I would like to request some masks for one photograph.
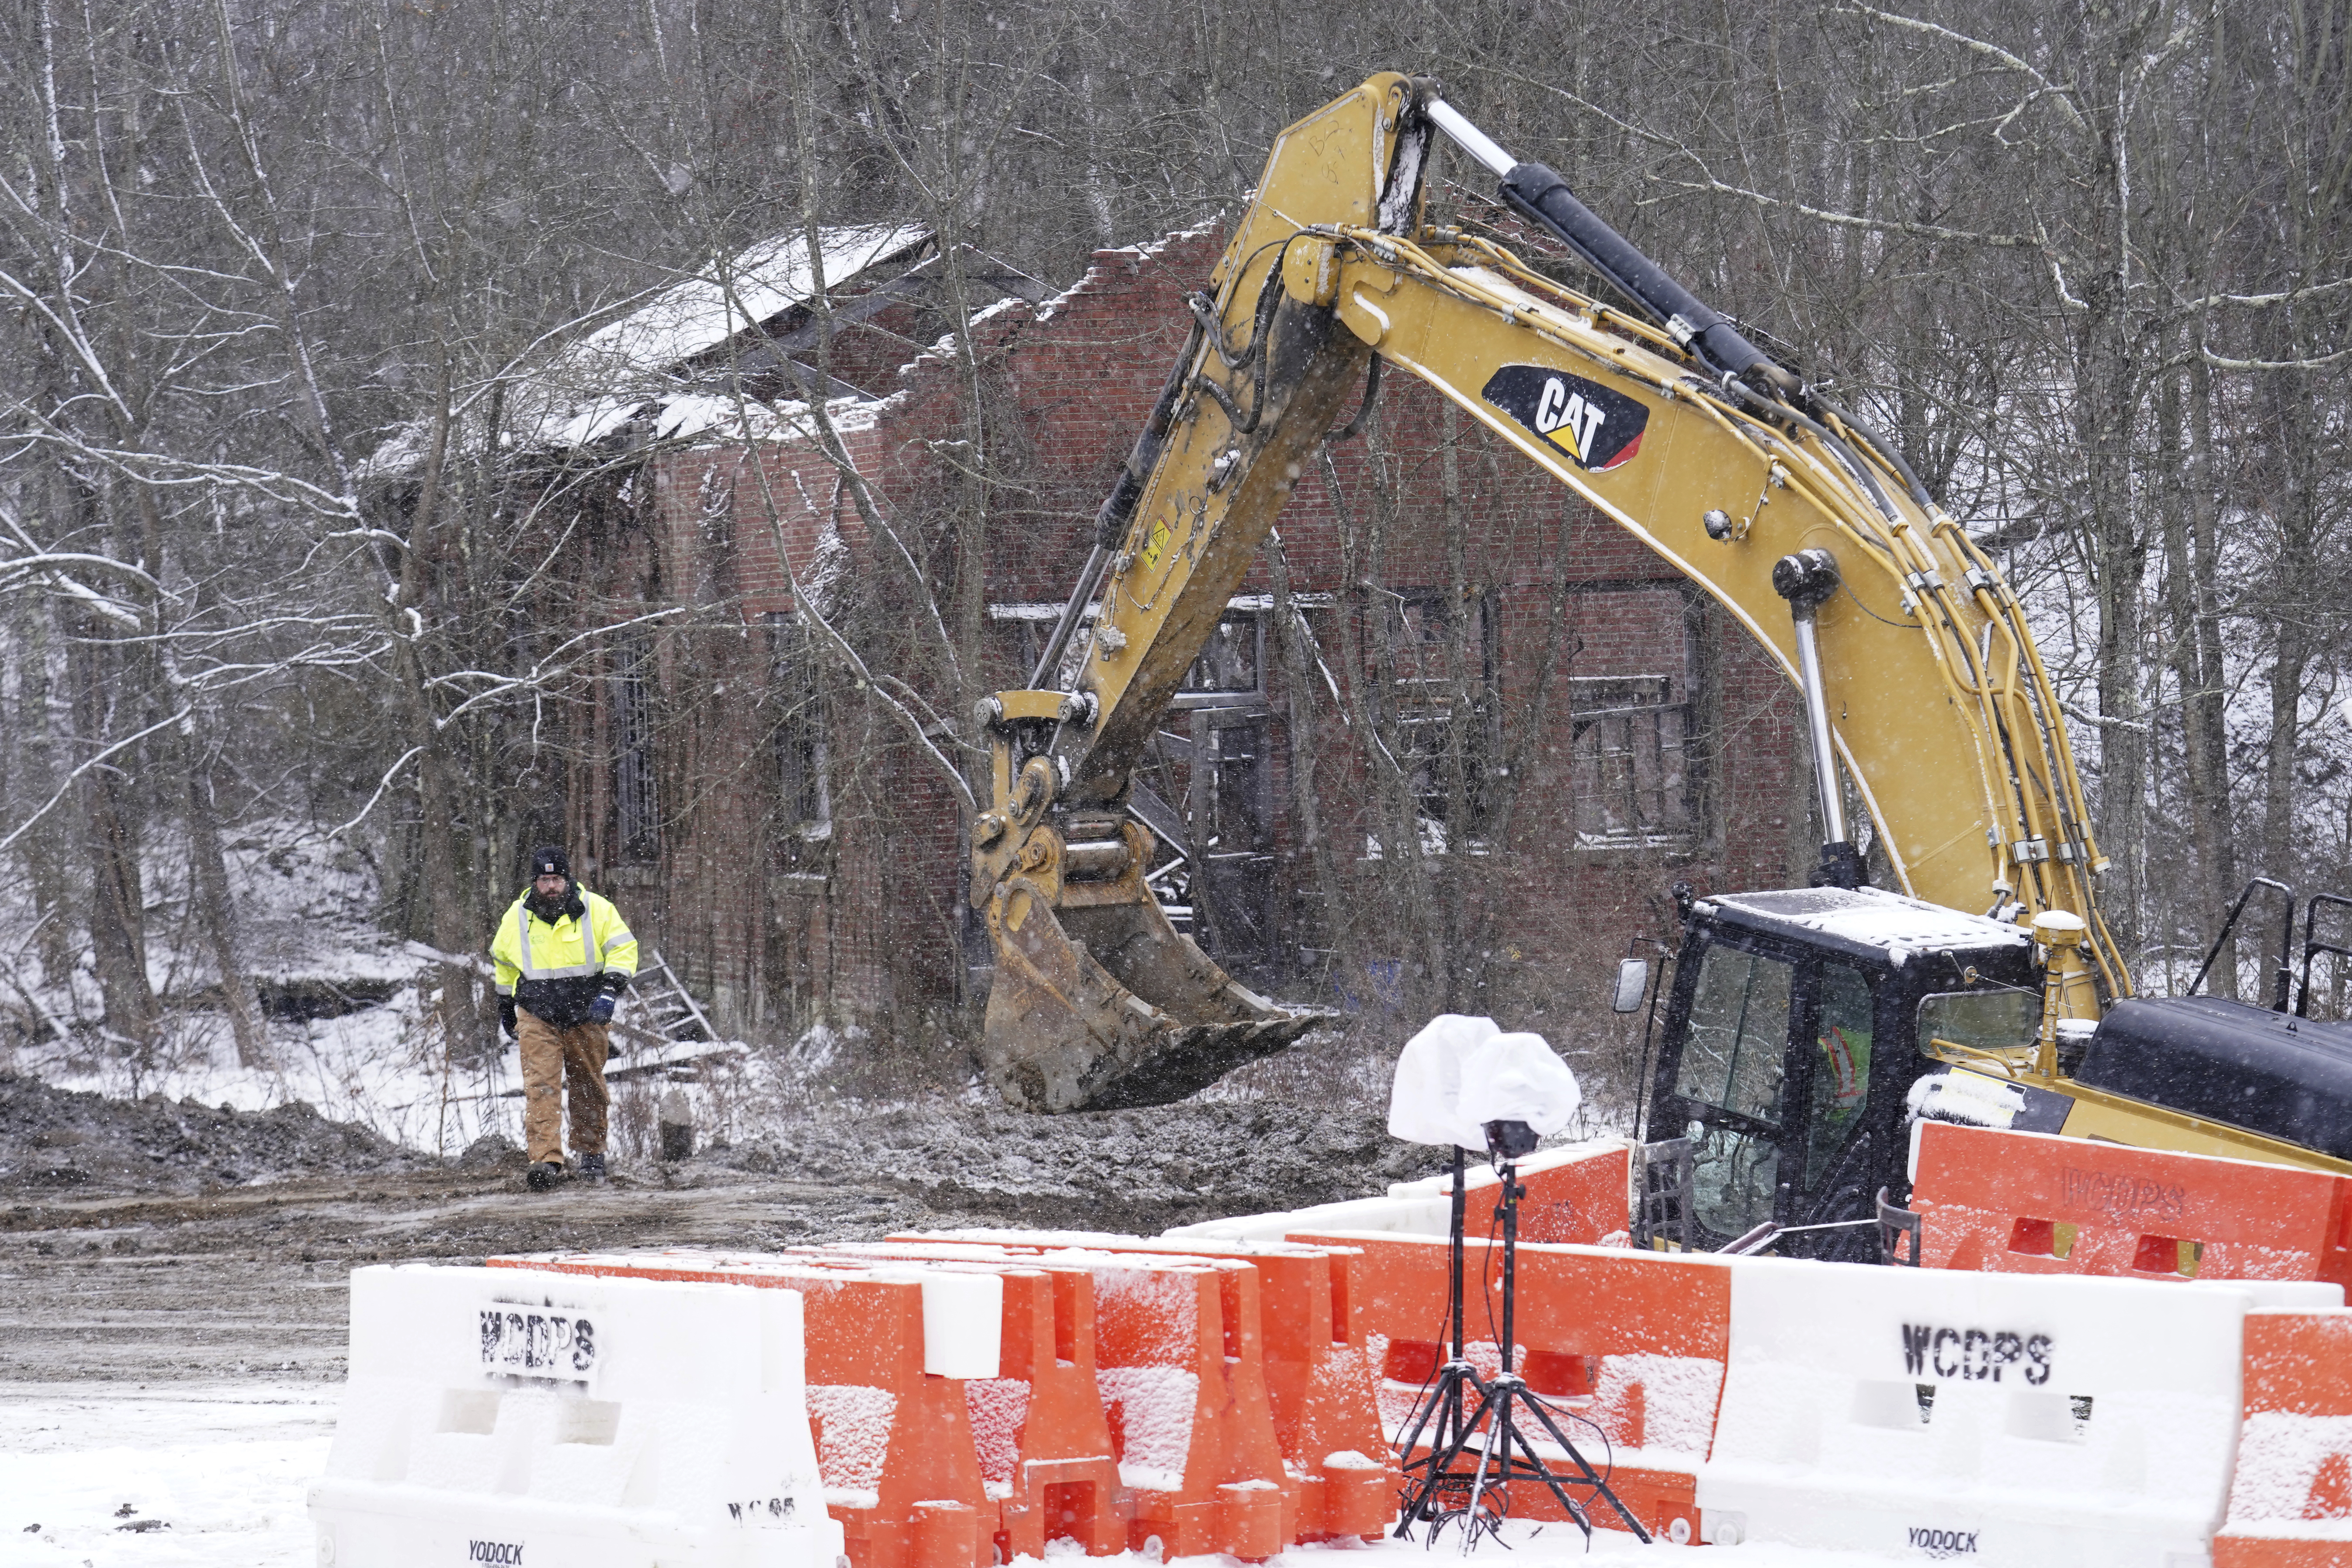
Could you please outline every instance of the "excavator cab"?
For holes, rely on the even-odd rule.
[[[1779,1227],[1783,1254],[1852,1258],[1876,1257],[1875,1199],[1882,1188],[1902,1193],[1913,1085],[1973,1056],[1990,1061],[2031,1055],[2042,1006],[2042,982],[2029,934],[2019,927],[1876,889],[1823,887],[1706,898],[1689,906],[1652,1089],[1651,1137],[1690,1141],[1689,1246],[1715,1251],[1768,1225]]]

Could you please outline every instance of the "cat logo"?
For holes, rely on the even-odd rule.
[[[1580,467],[1593,472],[1609,471],[1636,456],[1650,411],[1634,399],[1565,372],[1523,363],[1498,369],[1481,391],[1484,399],[1570,457]]]

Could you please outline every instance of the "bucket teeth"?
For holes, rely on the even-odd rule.
[[[1007,1104],[1039,1111],[1130,1109],[1174,1103],[1246,1063],[1281,1051],[1333,1014],[1275,1005],[1235,984],[1188,938],[1174,931],[1155,900],[1057,910],[1036,884],[1016,877],[998,889],[986,911],[996,956],[982,1054],[986,1075]]]

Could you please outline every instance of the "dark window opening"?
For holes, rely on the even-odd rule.
[[[1178,703],[1183,706],[1227,706],[1236,698],[1263,697],[1264,617],[1254,611],[1228,611],[1223,615],[1180,687]]]
[[[623,856],[648,860],[659,856],[660,837],[652,697],[651,639],[629,636],[618,640],[611,685],[617,838]]]
[[[1491,595],[1480,591],[1465,595],[1458,613],[1444,590],[1409,590],[1391,595],[1387,645],[1390,670],[1385,684],[1396,760],[1412,782],[1424,851],[1442,853],[1458,839],[1465,848],[1475,846],[1487,823],[1491,802],[1490,777],[1501,751],[1495,689],[1496,657]]]
[[[831,831],[831,793],[819,655],[808,628],[793,616],[770,616],[772,674],[770,691],[772,711],[772,742],[776,771],[776,819],[780,838],[789,846],[812,844],[828,837]]]

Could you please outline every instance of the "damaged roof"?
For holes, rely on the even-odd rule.
[[[763,241],[731,256],[712,258],[695,272],[646,296],[625,314],[566,346],[520,381],[509,405],[528,444],[562,447],[587,445],[626,422],[647,405],[686,394],[702,370],[724,365],[751,342],[764,355],[780,327],[814,295],[816,273],[805,236],[797,233]],[[910,260],[932,243],[929,229],[904,226],[865,226],[819,230],[817,249],[828,291],[856,285],[863,275],[887,263]]]

